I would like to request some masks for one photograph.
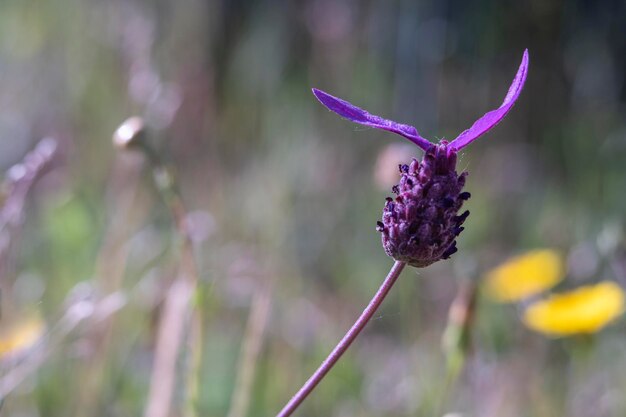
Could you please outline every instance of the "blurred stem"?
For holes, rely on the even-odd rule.
[[[194,308],[192,314],[187,344],[188,348],[190,352],[187,378],[186,383],[187,391],[187,397],[183,414],[186,417],[192,417],[196,416],[199,396],[199,381],[201,372],[202,360],[202,350],[204,337],[203,326],[200,309],[202,305],[196,296],[192,301]],[[198,295],[198,288],[196,288],[196,295]]]
[[[338,361],[370,320],[384,300],[402,271],[406,265],[404,262],[396,261],[387,276],[374,296],[360,316],[329,355],[295,395],[289,401],[277,415],[277,417],[287,417],[291,415],[313,390]]]
[[[188,305],[193,293],[193,285],[186,276],[180,275],[172,284],[168,291],[162,316],[160,321],[153,368],[145,415],[147,417],[167,417],[171,406],[174,385],[176,377],[176,364],[184,332],[184,318],[188,310]]]
[[[248,411],[258,359],[261,349],[266,326],[269,315],[271,304],[271,283],[268,283],[255,293],[251,309],[250,310],[245,334],[240,354],[235,386],[232,397],[228,417],[245,417]]]
[[[123,302],[116,308],[111,308],[112,303],[119,303],[119,300],[115,301],[115,294],[93,303],[82,299],[77,301],[67,307],[60,318],[50,327],[48,331],[32,349],[28,356],[10,366],[4,368],[0,382],[0,401],[2,401],[29,377],[42,367],[52,354],[60,350],[63,345],[63,341],[71,334],[73,330],[85,321],[90,319],[97,311],[101,320],[106,320],[123,306]],[[86,304],[91,306],[86,309]],[[90,415],[93,415],[93,410]]]
[[[27,153],[21,162],[14,165],[8,170],[0,185],[0,234],[2,238],[0,244],[0,319],[5,318],[4,313],[9,313],[13,310],[12,299],[12,281],[10,277],[14,275],[13,266],[15,256],[12,256],[12,249],[18,246],[21,228],[25,220],[25,206],[27,202],[27,198],[37,181],[48,172],[57,153],[57,143],[55,139],[49,138],[44,138],[36,145],[34,149]]]
[[[442,338],[442,347],[446,356],[447,364],[447,374],[452,383],[456,380],[463,367],[467,354],[471,348],[470,343],[471,331],[473,324],[473,319],[476,306],[477,296],[477,284],[472,280],[463,280],[459,285],[456,296],[450,307],[448,317],[448,322]]]
[[[169,211],[178,233],[182,239],[178,277],[170,289],[166,303],[172,303],[176,306],[180,306],[176,300],[169,300],[170,296],[183,299],[182,290],[177,297],[175,289],[184,282],[191,294],[181,309],[172,307],[164,312],[159,328],[159,333],[154,362],[155,366],[152,374],[150,391],[145,417],[166,416],[169,412],[174,384],[174,379],[169,377],[164,378],[165,373],[171,376],[176,375],[176,361],[180,348],[180,343],[175,344],[169,339],[173,338],[172,329],[176,331],[183,328],[189,306],[192,302],[192,309],[187,342],[190,350],[189,361],[189,372],[186,379],[186,398],[184,412],[185,417],[192,417],[196,415],[198,388],[202,359],[202,337],[201,304],[192,295],[198,291],[198,270],[193,251],[193,244],[187,223],[187,211],[177,188],[174,176],[161,160],[155,150],[146,142],[145,137],[140,137],[137,144],[151,164],[154,183]],[[182,332],[178,336],[184,336]]]
[[[115,162],[113,173],[110,178],[107,193],[110,197],[111,205],[107,207],[108,223],[107,231],[97,257],[94,282],[97,292],[103,299],[108,296],[119,291],[122,287],[128,256],[128,247],[127,242],[131,231],[135,225],[136,216],[131,215],[134,207],[141,164],[135,160],[124,158],[118,158]],[[88,333],[87,338],[93,350],[88,360],[83,363],[79,372],[77,391],[74,407],[73,416],[82,417],[92,415],[94,409],[98,408],[98,403],[102,398],[102,385],[107,368],[106,359],[108,355],[113,341],[115,319],[112,315],[105,320],[93,320],[88,327]],[[125,212],[125,216],[118,215]]]
[[[471,348],[471,336],[477,300],[477,284],[474,280],[466,279],[459,284],[456,296],[450,307],[448,317],[448,322],[442,338],[442,347],[446,357],[447,365],[447,369],[446,376],[439,403],[439,409],[436,414],[440,414],[448,397],[464,367],[469,352]]]

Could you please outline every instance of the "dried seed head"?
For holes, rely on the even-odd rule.
[[[399,184],[391,189],[396,195],[395,199],[387,198],[383,211],[382,221],[377,223],[377,230],[381,232],[383,246],[387,254],[395,259],[417,267],[425,267],[439,260],[448,258],[457,251],[455,238],[464,230],[461,226],[470,212],[458,213],[463,203],[471,195],[467,192],[461,192],[465,182],[466,172],[456,174],[456,150],[448,145],[444,140],[438,145],[434,145],[426,151],[421,162],[414,158],[409,165],[400,165],[401,178]]]
[[[112,139],[114,146],[120,149],[128,149],[136,146],[145,134],[145,128],[143,119],[135,116],[128,119],[121,124],[115,132]]]

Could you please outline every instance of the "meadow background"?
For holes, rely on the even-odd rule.
[[[148,140],[171,168],[189,217],[189,235],[197,263],[197,286],[191,299],[202,331],[184,326],[177,366],[170,416],[273,416],[319,364],[363,308],[393,263],[382,249],[375,227],[394,178],[398,154],[405,160],[421,156],[418,148],[391,134],[356,126],[331,114],[316,101],[309,88],[318,87],[383,116],[413,125],[430,140],[453,137],[502,101],[526,47],[530,53],[529,77],[518,103],[503,123],[464,151],[458,167],[468,170],[469,216],[456,256],[422,270],[406,269],[377,316],[338,365],[299,410],[300,416],[474,416],[479,417],[626,416],[626,327],[621,319],[594,336],[552,339],[527,329],[519,317],[525,305],[500,305],[479,294],[467,358],[457,378],[452,378],[441,343],[451,303],[464,281],[478,282],[490,269],[514,255],[534,248],[551,248],[562,254],[568,269],[557,291],[609,279],[626,287],[626,3],[622,1],[359,1],[355,0],[247,1],[4,0],[0,2],[0,171],[6,172],[0,220],[1,364],[2,416],[153,416],[146,409],[160,318],[185,247],[152,177],[149,165],[139,152],[115,150],[111,135],[128,116],[144,117]],[[12,168],[44,138],[54,138],[57,150],[30,185]]]

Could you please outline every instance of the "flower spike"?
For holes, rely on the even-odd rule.
[[[368,126],[385,130],[398,134],[410,140],[424,150],[427,150],[434,145],[420,136],[415,127],[408,125],[398,123],[372,114],[344,100],[340,99],[320,90],[313,88],[312,92],[321,103],[330,110],[343,117],[353,122]]]
[[[457,152],[496,125],[512,107],[522,90],[528,70],[528,53],[526,49],[517,74],[500,108],[484,115],[451,143],[443,139],[436,145],[421,137],[414,127],[381,118],[338,98],[316,89],[312,89],[314,95],[328,109],[353,122],[393,132],[409,139],[425,151],[421,161],[413,158],[410,164],[399,164],[400,182],[392,188],[395,198],[387,197],[381,220],[377,222],[376,230],[381,233],[381,239],[385,252],[396,261],[377,292],[361,315],[339,343],[306,382],[276,416],[289,417],[324,378],[371,319],[404,268],[407,264],[420,268],[441,260],[448,259],[457,251],[456,239],[464,229],[462,225],[469,215],[469,211],[459,212],[464,202],[470,198],[470,193],[462,190],[466,182],[467,172],[456,173]],[[620,293],[619,306],[613,309],[621,313],[624,309],[624,296]]]
[[[497,125],[503,119],[513,106],[518,98],[524,85],[527,76],[529,59],[527,48],[524,52],[521,64],[504,100],[502,104],[498,109],[490,111],[477,120],[471,127],[463,132],[453,141],[449,145],[458,151]]]
[[[442,140],[436,145],[421,137],[414,127],[381,118],[338,98],[316,89],[312,92],[322,104],[332,111],[353,122],[393,132],[409,139],[425,151],[421,161],[414,158],[410,163],[400,165],[400,182],[392,188],[395,198],[387,197],[381,219],[376,228],[381,234],[382,243],[386,253],[395,260],[417,267],[424,267],[440,260],[447,259],[457,251],[456,239],[464,229],[462,225],[470,212],[459,213],[464,202],[470,198],[470,193],[463,191],[468,172],[458,173],[456,169],[457,152],[488,131],[503,119],[513,106],[520,94],[526,80],[529,61],[528,50],[525,50],[520,66],[504,100],[500,107],[485,114],[452,142]]]

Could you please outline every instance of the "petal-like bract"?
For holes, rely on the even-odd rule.
[[[528,54],[528,50],[525,50],[523,56],[521,64],[504,100],[500,107],[487,113],[477,120],[471,127],[460,134],[455,140],[450,143],[450,146],[458,150],[463,148],[498,124],[506,115],[514,105],[521,92],[527,77],[529,59]]]
[[[368,126],[385,130],[398,134],[412,141],[421,148],[425,150],[429,149],[433,145],[428,141],[420,136],[415,127],[408,125],[398,123],[372,114],[348,102],[317,89],[313,88],[313,93],[322,104],[330,110],[347,119],[353,122]]]

